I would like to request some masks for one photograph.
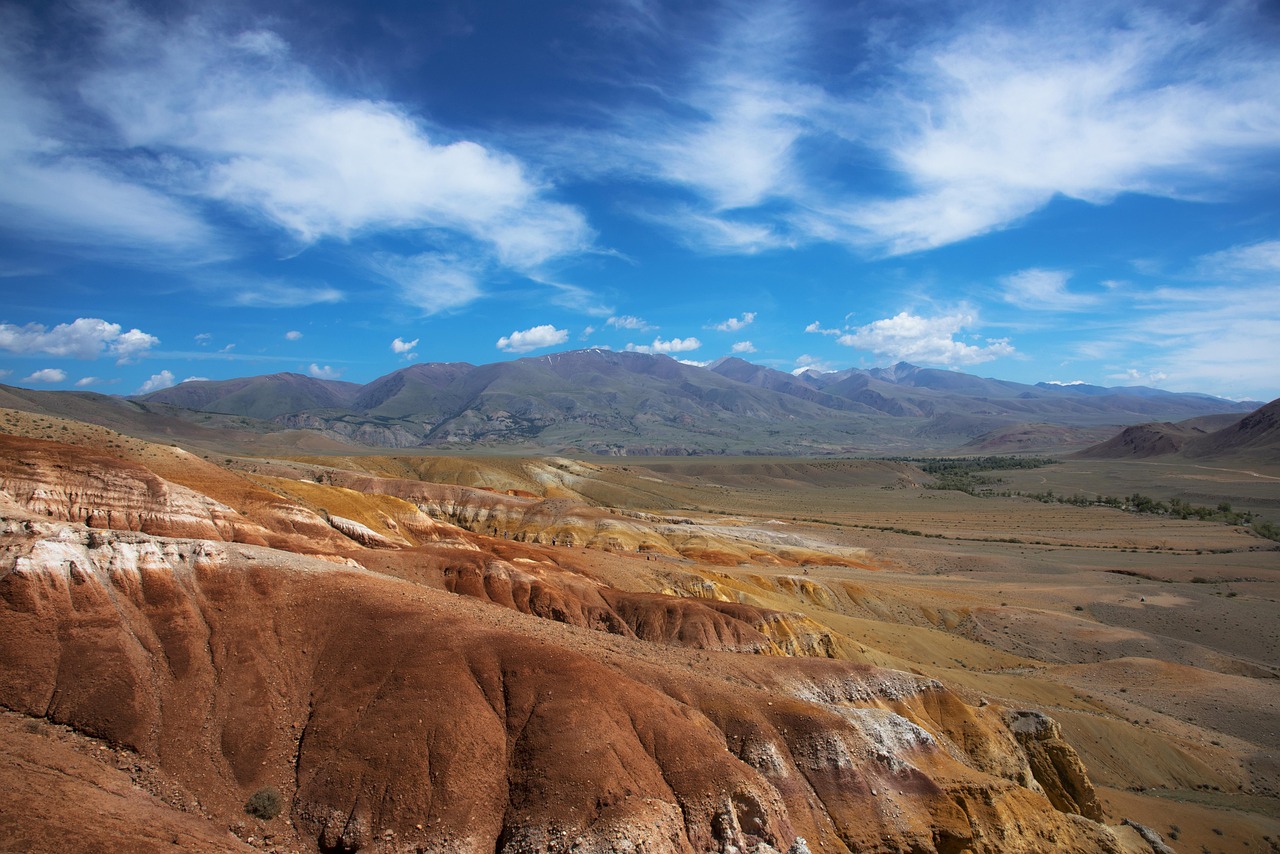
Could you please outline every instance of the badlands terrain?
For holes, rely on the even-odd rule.
[[[1254,437],[1209,454],[1092,451],[1045,465],[980,472],[986,496],[942,488],[920,460],[456,455],[243,435],[212,445],[178,419],[170,441],[150,441],[52,414],[0,409],[0,770],[0,849],[16,851],[545,852],[1280,852],[1280,552],[1257,521],[1280,522],[1280,460]],[[1205,519],[1056,501],[1056,497],[1133,496],[1215,508]]]

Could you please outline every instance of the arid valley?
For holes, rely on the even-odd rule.
[[[1246,524],[1059,501],[1055,497],[1135,495],[1275,519],[1280,511],[1280,466],[1261,456],[1220,459],[1069,457],[980,473],[983,495],[943,488],[921,460],[743,457],[629,458],[452,454],[331,446],[305,452],[291,433],[241,446],[145,440],[55,415],[0,410],[0,491],[4,550],[0,573],[0,693],[5,805],[0,814],[4,851],[80,851],[841,852],[1280,851],[1280,550]]]

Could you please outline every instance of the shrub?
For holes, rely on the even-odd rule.
[[[273,786],[267,786],[255,792],[246,803],[244,808],[246,813],[264,820],[274,819],[282,810],[282,798],[278,789]]]

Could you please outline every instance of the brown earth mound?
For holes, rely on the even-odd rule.
[[[1028,759],[995,708],[970,707],[932,680],[840,663],[733,656],[701,669],[645,654],[631,641],[587,634],[363,571],[247,546],[116,533],[32,521],[6,524],[0,623],[0,704],[102,737],[155,763],[196,795],[206,813],[227,820],[263,785],[281,790],[298,850],[443,851],[672,851],[787,850],[800,834],[821,851],[886,849],[956,851],[998,838],[1001,851],[1077,850],[1119,850],[1109,830],[1050,809]]]

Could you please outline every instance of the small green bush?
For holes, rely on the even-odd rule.
[[[264,820],[270,820],[279,815],[282,809],[282,797],[278,789],[273,786],[267,786],[255,792],[246,803],[244,808],[246,813]]]

